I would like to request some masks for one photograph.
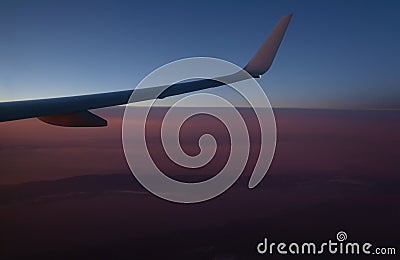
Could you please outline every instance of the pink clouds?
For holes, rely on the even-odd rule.
[[[279,109],[275,111],[278,134],[277,148],[270,173],[289,174],[307,171],[325,171],[337,173],[353,173],[374,172],[378,174],[393,174],[399,171],[397,160],[400,154],[398,149],[400,126],[399,113],[395,111],[352,111]],[[64,128],[45,124],[36,119],[26,120],[4,123],[0,124],[1,142],[0,148],[1,162],[1,171],[0,184],[59,179],[65,177],[91,174],[130,173],[122,151],[121,132],[122,108],[100,110],[96,112],[108,119],[109,126],[102,128]],[[211,175],[216,174],[226,160],[230,149],[229,141],[226,130],[218,121],[207,116],[198,116],[184,123],[180,138],[184,150],[193,155],[198,153],[198,137],[207,132],[214,135],[219,145],[215,159],[209,165],[190,173]],[[169,161],[161,148],[159,132],[161,114],[160,110],[150,116],[148,136],[150,152],[161,168],[172,175],[188,174],[187,170]],[[245,171],[246,175],[250,173],[257,157],[258,137],[256,123],[249,113],[244,112],[253,142],[249,164]]]

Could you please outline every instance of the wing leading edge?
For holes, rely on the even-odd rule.
[[[43,99],[6,102],[0,103],[0,122],[16,120],[36,117],[42,121],[53,125],[75,127],[88,127],[107,126],[106,120],[88,111],[88,110],[125,104],[129,102],[135,102],[178,95],[195,91],[221,86],[226,84],[244,80],[253,77],[259,78],[263,74],[268,71],[275,57],[291,18],[293,14],[289,14],[282,17],[272,32],[243,70],[234,74],[212,79],[205,79],[175,84],[170,86],[162,92],[158,97],[153,94],[158,93],[160,88],[165,88],[165,86],[134,90],[130,90],[112,92],[77,96]],[[139,98],[133,100],[129,100],[133,92],[136,91],[135,96]]]

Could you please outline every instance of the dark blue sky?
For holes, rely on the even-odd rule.
[[[369,108],[400,108],[400,1],[394,1],[240,1],[174,1],[138,3],[131,1],[4,1],[0,2],[0,81],[1,101],[94,93],[134,88],[138,82],[155,68],[177,59],[196,56],[207,56],[221,58],[244,66],[283,14],[295,13],[271,70],[260,81],[274,106],[288,107]]]

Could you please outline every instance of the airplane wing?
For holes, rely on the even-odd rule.
[[[159,93],[160,88],[165,88],[165,86],[153,87],[144,89],[120,91],[87,95],[31,100],[4,102],[0,103],[0,122],[16,120],[36,117],[42,121],[53,125],[73,127],[86,127],[107,126],[106,120],[88,111],[94,109],[119,105],[127,104],[134,90],[135,94],[136,98],[133,102],[148,100],[158,98],[163,98],[205,89],[212,88],[239,81],[252,77],[258,78],[270,68],[291,18],[293,14],[289,14],[282,17],[272,32],[243,70],[237,73],[213,79],[205,79],[187,82],[173,84],[166,89],[157,97],[153,93]],[[226,83],[220,82],[221,78]]]

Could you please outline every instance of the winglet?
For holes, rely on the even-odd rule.
[[[291,18],[293,14],[289,14],[282,17],[279,22],[275,27],[272,32],[257,52],[244,69],[251,75],[254,77],[259,77],[267,71],[270,67],[273,61],[282,40]]]

